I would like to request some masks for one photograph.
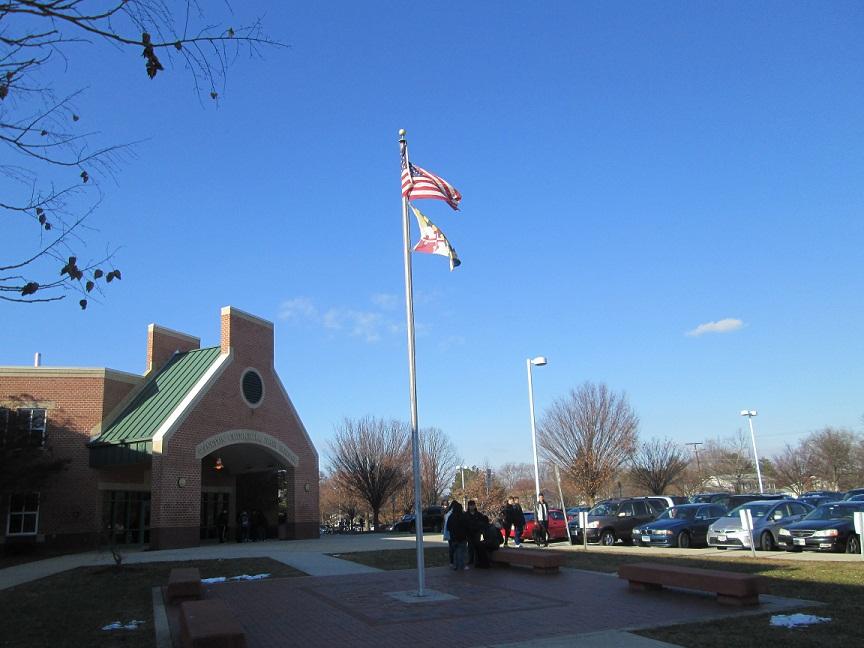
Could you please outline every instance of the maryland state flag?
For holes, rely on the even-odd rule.
[[[416,208],[412,205],[410,205],[413,212],[417,220],[421,235],[421,239],[413,249],[416,252],[441,255],[449,258],[451,271],[461,264],[455,250],[451,245],[441,230]]]

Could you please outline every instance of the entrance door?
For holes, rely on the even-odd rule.
[[[201,497],[200,526],[200,536],[201,540],[218,540],[219,536],[218,523],[220,514],[224,510],[230,511],[230,495],[226,492],[202,492]],[[230,519],[228,519],[228,527],[232,526]]]

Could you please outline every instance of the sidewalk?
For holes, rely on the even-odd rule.
[[[287,541],[272,540],[261,542],[212,544],[189,548],[152,551],[131,549],[123,551],[124,561],[129,564],[172,561],[267,557],[296,568],[312,576],[359,574],[377,572],[377,569],[329,556],[334,553],[414,548],[414,537],[406,535],[390,536],[379,534],[360,534],[356,535],[331,535],[311,540]],[[114,564],[109,551],[65,555],[17,565],[0,570],[0,590],[84,566]],[[425,540],[426,547],[446,547],[439,535]]]

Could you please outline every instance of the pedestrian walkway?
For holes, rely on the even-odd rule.
[[[414,548],[414,537],[406,535],[361,534],[357,535],[333,535],[311,540],[213,544],[190,548],[149,551],[137,549],[123,549],[124,562],[130,564],[157,562],[265,557],[274,559],[313,576],[361,574],[374,572],[378,569],[330,556],[339,553]],[[89,552],[60,556],[17,565],[0,570],[0,590],[84,566],[113,564],[112,554],[108,550],[99,552]],[[446,546],[439,535],[427,540],[427,546]]]
[[[305,648],[327,647],[340,643],[388,648],[436,648],[442,645],[454,647],[547,648],[594,644],[632,648],[659,648],[667,645],[631,634],[632,630],[774,612],[803,607],[810,602],[763,595],[764,604],[748,609],[721,606],[713,596],[675,590],[639,593],[630,593],[627,582],[608,574],[567,569],[556,575],[538,575],[521,568],[457,571],[444,567],[426,569],[427,589],[447,595],[428,602],[407,602],[392,595],[397,592],[417,591],[416,571],[408,570],[338,576],[300,577],[244,582],[219,583],[206,586],[205,597],[222,600],[243,624],[248,648],[280,648],[286,645],[301,645]],[[168,614],[176,647],[178,635],[177,611]]]

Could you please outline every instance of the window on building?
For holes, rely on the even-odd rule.
[[[47,420],[46,410],[42,408],[21,408],[14,410],[7,408],[0,408],[0,445],[7,447],[39,447],[44,446]]]
[[[14,494],[10,496],[9,512],[7,522],[7,535],[31,535],[36,533],[38,528],[39,493],[29,493],[27,494]]]

